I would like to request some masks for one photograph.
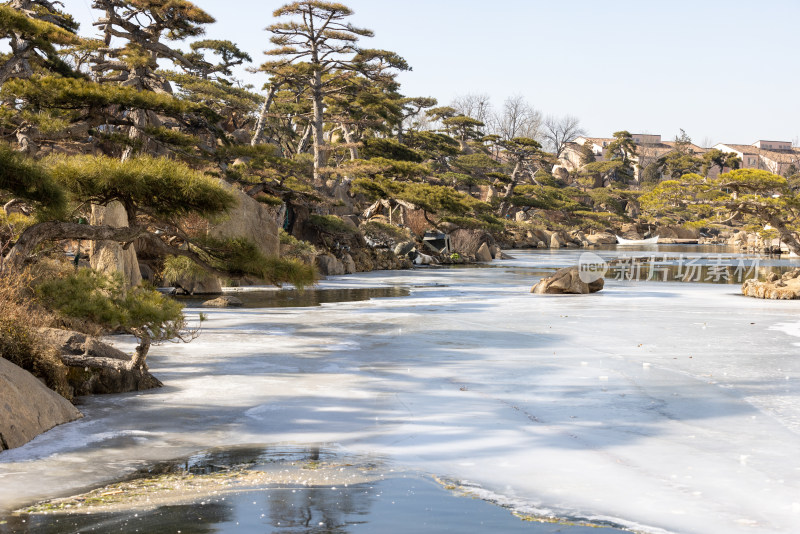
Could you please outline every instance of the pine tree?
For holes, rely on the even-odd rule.
[[[345,20],[353,14],[351,9],[340,3],[315,0],[302,0],[282,6],[272,14],[278,18],[294,19],[273,24],[266,29],[272,34],[270,41],[277,47],[266,52],[279,59],[263,64],[261,70],[279,78],[284,72],[287,65],[293,64],[298,66],[294,71],[306,89],[312,105],[311,130],[313,136],[314,178],[316,183],[322,183],[322,168],[326,166],[327,152],[324,137],[325,109],[325,98],[345,91],[349,80],[358,74],[375,81],[390,79],[393,71],[410,69],[405,61],[394,53],[380,50],[361,50],[356,45],[360,37],[372,37],[373,31],[356,27]]]

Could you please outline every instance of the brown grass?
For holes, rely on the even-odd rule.
[[[28,371],[45,382],[48,387],[70,400],[72,396],[72,389],[67,382],[67,367],[60,361],[58,350],[43,343],[37,331],[38,327],[53,325],[53,316],[36,305],[31,288],[33,277],[30,273],[9,272],[0,274],[0,356]]]

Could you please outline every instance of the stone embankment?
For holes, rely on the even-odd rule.
[[[797,268],[780,276],[774,273],[770,274],[765,281],[761,281],[753,279],[746,280],[742,286],[742,294],[746,296],[763,299],[784,300],[792,300],[800,298],[800,268]]]

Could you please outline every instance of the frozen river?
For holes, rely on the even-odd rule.
[[[150,464],[219,446],[323,447],[474,485],[476,493],[520,512],[593,519],[654,533],[794,533],[800,520],[800,301],[762,301],[739,296],[738,285],[607,279],[604,291],[589,296],[533,296],[529,287],[548,269],[577,263],[580,251],[513,252],[515,259],[492,263],[491,267],[365,273],[323,281],[320,289],[395,288],[386,297],[305,307],[208,310],[201,337],[189,344],[155,346],[149,359],[152,371],[166,384],[163,389],[142,393],[88,398],[80,407],[86,418],[46,433],[24,447],[0,454],[0,511],[106,482]],[[604,257],[622,254],[606,250]]]

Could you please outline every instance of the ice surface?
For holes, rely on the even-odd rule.
[[[542,269],[576,263],[578,253],[522,252],[492,268],[419,270],[360,274],[324,281],[322,287],[355,288],[388,285],[411,288],[411,296],[299,308],[210,310],[201,337],[190,344],[154,347],[149,365],[167,387],[156,391],[89,398],[80,408],[88,417],[48,432],[24,447],[0,454],[0,511],[40,498],[65,494],[115,478],[148,463],[219,446],[238,444],[335,445],[347,451],[377,455],[401,466],[475,484],[483,494],[528,513],[538,510],[573,517],[605,519],[651,532],[709,533],[796,532],[800,517],[800,301],[760,301],[739,296],[737,285],[608,281],[602,293],[585,296],[536,296],[528,293]]]

